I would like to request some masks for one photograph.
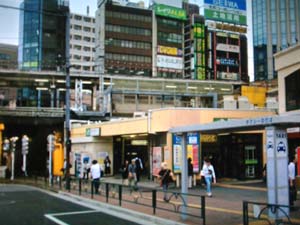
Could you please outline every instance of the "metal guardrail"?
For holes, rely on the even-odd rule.
[[[158,188],[153,188],[138,186],[131,186],[122,184],[118,184],[110,182],[100,181],[98,194],[95,193],[93,181],[79,178],[71,178],[70,185],[70,190],[66,190],[66,182],[60,179],[54,178],[49,182],[49,179],[45,177],[38,177],[36,176],[31,178],[27,177],[24,177],[23,183],[38,186],[42,188],[53,190],[53,191],[64,190],[74,194],[99,201],[103,201],[109,204],[117,204],[120,206],[124,207],[124,203],[134,204],[143,207],[152,208],[153,215],[156,215],[158,210],[170,212],[178,215],[182,217],[186,217],[188,216],[194,218],[194,221],[198,224],[198,219],[202,220],[202,224],[206,225],[205,195],[185,194],[174,190],[166,192],[168,196],[168,201],[163,200],[164,193],[162,189]],[[136,207],[138,211],[140,207]]]
[[[289,224],[293,225],[300,224],[300,212],[299,214],[300,207],[284,205],[275,204],[271,204],[259,202],[247,201],[243,201],[243,225],[258,224],[262,224],[257,222],[263,222],[263,224],[274,225],[278,225]]]

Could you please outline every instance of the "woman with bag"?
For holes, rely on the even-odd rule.
[[[158,177],[160,180],[162,188],[163,186],[164,197],[164,201],[168,202],[169,201],[167,197],[167,193],[170,180],[171,181],[173,181],[173,174],[171,170],[169,169],[167,169],[167,163],[165,162],[164,161],[161,165],[161,170],[159,172]]]

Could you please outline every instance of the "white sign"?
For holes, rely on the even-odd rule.
[[[176,69],[181,70],[183,69],[183,59],[180,57],[176,57],[161,55],[157,55],[157,67],[166,68]]]
[[[239,53],[240,51],[239,46],[235,45],[232,45],[219,43],[218,45],[217,43],[216,50],[228,52],[232,52]]]

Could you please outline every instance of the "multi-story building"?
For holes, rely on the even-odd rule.
[[[17,69],[17,61],[18,47],[17,45],[5,44],[0,43],[0,68],[5,69]]]
[[[57,70],[57,68],[64,60],[66,49],[65,45],[66,33],[66,12],[68,9],[68,1],[54,0],[24,0],[21,4],[21,8],[25,8],[20,12],[19,45],[19,50],[18,54],[19,68],[23,70],[33,70],[37,71],[44,70]]]
[[[70,62],[72,66],[71,71],[74,72],[81,72],[88,73],[94,71],[94,67],[95,57],[94,59],[95,51],[95,18],[87,15],[72,14],[70,16]]]
[[[204,14],[208,29],[207,38],[207,47],[206,51],[207,59],[207,79],[218,80],[232,80],[249,82],[248,72],[247,39],[245,35],[247,31],[246,27],[247,23],[246,12],[246,0],[239,1],[235,0],[229,1],[218,1],[204,0],[205,5]]]
[[[253,0],[252,3],[253,31],[254,59],[254,66],[255,80],[270,80],[278,77],[274,67],[274,61],[273,54],[279,51],[297,43],[300,39],[300,2],[297,0]]]

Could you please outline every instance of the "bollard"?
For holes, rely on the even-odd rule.
[[[94,181],[91,181],[91,197],[93,200],[94,188]]]
[[[108,203],[109,193],[109,185],[110,184],[106,183],[106,203]]]
[[[122,185],[119,185],[119,206],[121,206],[122,202]]]
[[[82,187],[82,181],[80,177],[79,179],[79,195],[81,195]]]
[[[201,196],[201,214],[203,221],[203,225],[207,224],[206,223],[205,206],[206,208],[205,203],[205,196]]]
[[[156,190],[152,190],[152,200],[153,214],[157,213],[156,212],[156,199],[157,191]]]

